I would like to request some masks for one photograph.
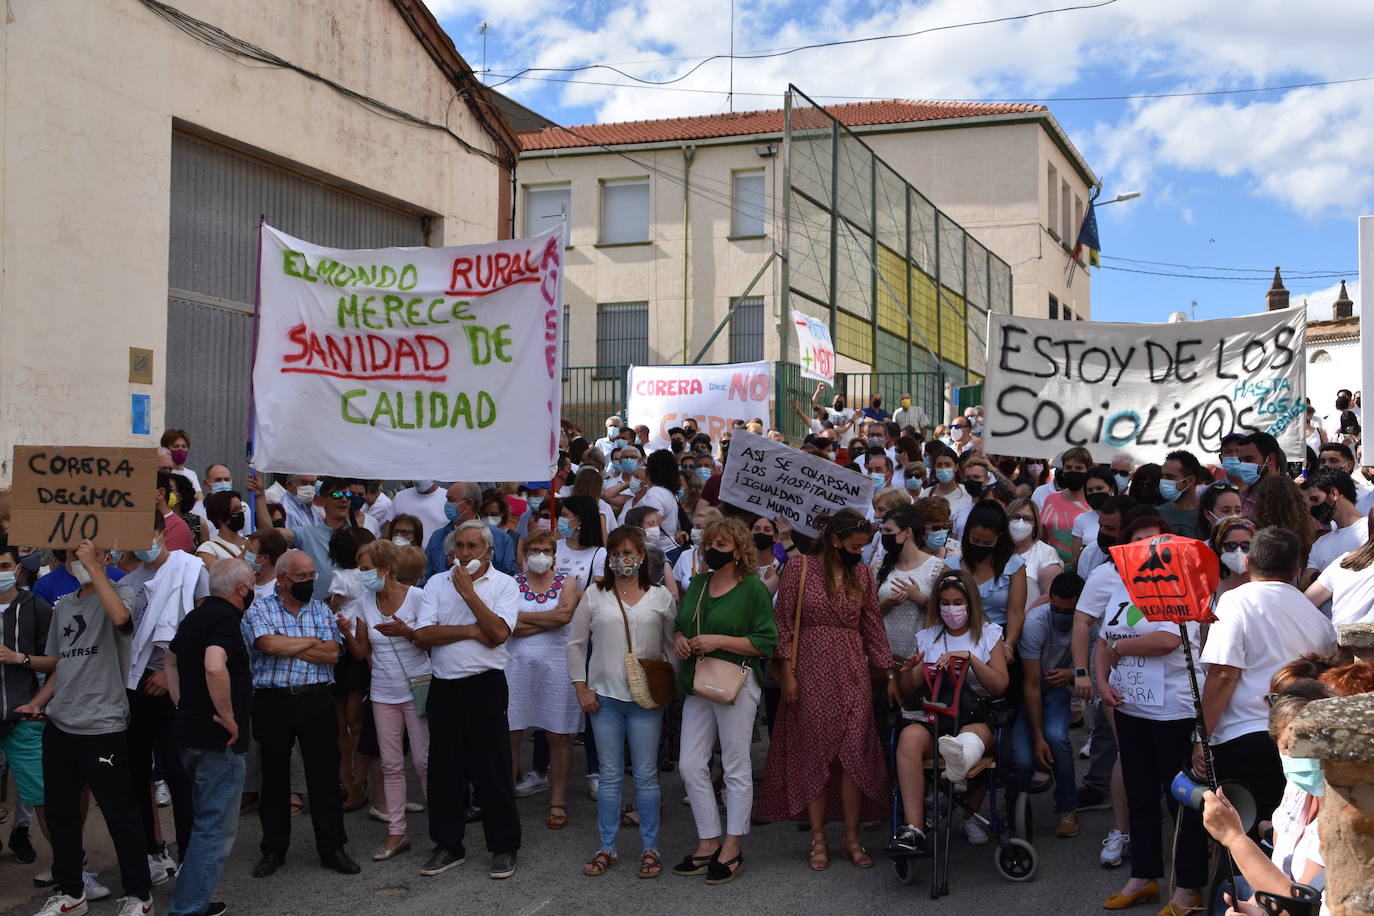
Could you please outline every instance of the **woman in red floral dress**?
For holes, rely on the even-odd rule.
[[[758,816],[763,821],[795,820],[807,815],[811,831],[810,867],[817,871],[829,867],[825,822],[843,817],[843,854],[859,867],[871,867],[873,861],[859,840],[860,817],[880,818],[891,798],[883,751],[875,731],[869,668],[891,674],[894,664],[878,604],[874,576],[859,556],[871,537],[872,525],[856,512],[845,509],[826,521],[806,562],[805,583],[801,582],[803,562],[793,561],[785,567],[775,608],[779,634],[776,655],[790,659],[798,589],[802,589],[801,627],[795,664],[788,660],[781,681],[782,698],[767,760]]]

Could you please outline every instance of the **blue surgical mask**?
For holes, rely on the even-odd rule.
[[[606,434],[608,439],[615,440],[620,436],[621,429],[618,427],[607,427]]]
[[[886,475],[879,473],[871,473],[867,476],[873,481],[875,488],[883,488],[886,484]]]
[[[155,540],[151,547],[145,550],[137,550],[133,551],[134,555],[142,562],[147,563],[155,562],[160,555],[162,548]]]
[[[909,491],[919,491],[922,487],[922,480],[916,476],[908,476],[905,480],[905,488]]]
[[[622,459],[619,463],[619,468],[622,473],[632,473],[638,469],[638,463],[637,459]]]
[[[623,448],[629,444],[627,440],[623,438],[615,438],[612,445],[616,448]]]
[[[569,538],[574,534],[574,529],[569,519],[565,517],[560,517],[557,521],[557,532],[559,536],[565,539]]]
[[[1240,464],[1237,472],[1242,482],[1248,485],[1254,484],[1261,477],[1261,466],[1255,463],[1242,461]]]
[[[1229,456],[1221,458],[1221,464],[1224,471],[1231,477],[1240,477],[1240,468],[1241,462],[1239,458],[1235,456]]]
[[[1182,494],[1178,486],[1177,482],[1172,480],[1162,479],[1159,484],[1160,494],[1166,502],[1172,503],[1179,499]]]
[[[641,489],[642,485],[641,481],[637,478],[631,478],[627,485],[628,492],[632,494],[636,493]]]
[[[943,529],[926,533],[926,542],[928,549],[935,550],[939,550],[943,548],[948,540],[949,532]]]
[[[941,484],[947,484],[953,481],[955,473],[954,469],[950,468],[937,468],[935,472],[936,480]]]
[[[1283,771],[1287,780],[1309,794],[1318,797],[1324,795],[1325,783],[1320,760],[1315,758],[1294,758],[1280,752],[1280,758]]]
[[[448,521],[455,523],[462,517],[456,504],[451,502],[447,502],[444,507],[444,514]]]
[[[1116,482],[1118,491],[1123,493],[1128,489],[1130,482],[1130,478],[1128,474],[1113,473],[1114,478]]]
[[[527,498],[528,507],[532,511],[537,512],[542,506],[545,498],[541,496],[531,496]]]
[[[360,581],[364,588],[371,592],[376,593],[381,591],[385,584],[385,580],[376,569],[360,570]]]
[[[248,563],[255,573],[261,570],[261,563],[256,553],[247,550],[243,555],[244,562]]]
[[[698,467],[696,470],[697,477],[704,482],[709,481],[712,476],[712,469],[708,467]]]
[[[230,492],[233,488],[232,481],[218,481],[211,484],[210,491],[212,493]]]
[[[15,587],[17,579],[17,575],[16,571],[0,572],[0,593],[4,593],[9,591]]]

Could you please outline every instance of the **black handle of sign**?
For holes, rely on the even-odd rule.
[[[1196,665],[1192,650],[1186,622],[1181,620],[1178,625],[1180,638],[1183,646],[1190,683],[1197,726],[1198,737],[1203,749],[1205,774],[1193,774],[1204,776],[1209,787],[1214,792],[1218,790],[1214,759],[1210,746],[1210,738],[1204,716],[1196,671]],[[1236,887],[1234,863],[1229,853],[1224,848],[1219,851],[1232,888]],[[1184,817],[1181,805],[1177,817]]]

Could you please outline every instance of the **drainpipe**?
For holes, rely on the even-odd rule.
[[[689,350],[690,268],[690,172],[695,154],[695,147],[683,145],[683,245],[682,268],[682,361],[687,361]]]

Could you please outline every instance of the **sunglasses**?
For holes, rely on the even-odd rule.
[[[341,500],[347,499],[352,495],[349,491],[341,490],[335,490],[321,494],[327,498]]]
[[[1284,694],[1271,692],[1264,695],[1264,700],[1267,707],[1272,708],[1276,701]]]
[[[1242,542],[1238,543],[1232,542],[1228,542],[1221,545],[1222,551],[1226,553],[1232,553],[1239,551],[1248,555],[1251,547],[1251,542]]]

